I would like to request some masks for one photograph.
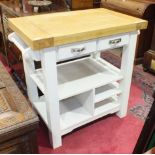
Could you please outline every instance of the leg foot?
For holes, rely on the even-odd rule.
[[[124,118],[127,114],[127,112],[122,111],[124,112],[120,111],[115,114],[120,118]]]
[[[55,149],[62,146],[62,142],[61,135],[56,134],[52,134],[49,130],[49,139],[50,143],[53,148],[54,149]]]

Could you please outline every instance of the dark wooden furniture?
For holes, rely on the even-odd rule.
[[[154,91],[154,95],[153,93],[154,101],[152,105],[151,109],[147,117],[143,128],[140,135],[136,145],[133,152],[135,154],[139,154],[144,153],[146,152],[154,146],[155,146],[155,139],[152,138],[155,138],[155,89]],[[154,151],[155,154],[155,149],[151,150]],[[154,145],[153,143],[154,140]]]
[[[22,62],[22,58],[21,53],[11,42],[9,42],[7,38],[8,36],[12,31],[8,26],[8,18],[19,17],[23,16],[34,15],[38,14],[55,12],[62,11],[67,11],[68,8],[67,7],[64,0],[52,0],[52,4],[47,7],[45,7],[41,9],[40,8],[36,14],[34,11],[34,7],[28,4],[28,0],[25,0],[24,4],[22,6],[21,2],[20,4],[21,0],[1,0],[0,3],[0,10],[1,24],[0,31],[3,37],[1,37],[1,39],[3,38],[3,42],[1,46],[2,48],[0,51],[1,52],[6,56],[8,65],[13,70],[11,71],[15,72],[18,77],[23,81],[26,81],[23,79],[25,79]]]
[[[38,124],[38,118],[31,108],[29,103],[26,99],[22,94],[2,64],[1,62],[0,64],[0,153],[6,153],[4,154],[12,153],[16,154],[16,153],[20,154],[29,153],[38,153],[37,139],[36,136]]]
[[[155,51],[154,50],[150,50],[148,51],[144,54],[144,58],[143,67],[144,71],[149,71],[151,73],[155,74]]]
[[[66,0],[66,1],[69,6],[71,10],[78,10],[87,9],[96,8],[100,7],[100,0]]]
[[[148,20],[148,27],[146,30],[142,30],[138,40],[136,53],[135,60],[135,64],[137,64],[142,63],[143,59],[144,53],[150,49],[151,49],[152,39],[153,34],[154,30],[155,20],[155,1],[153,0],[115,0],[102,0],[101,3],[101,7],[103,7],[117,11],[123,13],[127,14],[144,19]]]

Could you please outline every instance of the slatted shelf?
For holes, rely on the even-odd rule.
[[[111,71],[111,68],[105,67],[106,66],[101,63],[96,61],[92,58],[85,58],[83,59],[82,59],[58,65],[57,67],[58,73],[58,84],[59,82],[58,88],[59,100],[65,99],[67,98],[81,93],[113,82],[121,80],[123,78],[122,75],[117,73],[118,72]],[[31,75],[31,77],[43,93],[45,93],[44,78],[43,74],[42,69],[37,69],[34,74]]]
[[[119,89],[119,84],[116,82],[114,82],[109,84],[96,88],[95,91],[95,103],[99,102],[108,98],[112,96],[120,94],[122,92],[120,88]]]
[[[95,110],[94,115],[96,116],[100,115],[103,116],[104,114],[104,116],[108,114],[113,113],[118,111],[120,107],[120,105],[115,98],[111,97],[95,104]]]

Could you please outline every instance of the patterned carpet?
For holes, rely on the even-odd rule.
[[[143,92],[142,100],[143,99],[144,100],[144,104],[138,103],[129,109],[129,113],[130,112],[135,116],[144,121],[145,121],[146,118],[149,112],[153,102],[153,98],[151,97],[147,94]]]

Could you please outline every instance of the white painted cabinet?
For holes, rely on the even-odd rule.
[[[61,136],[70,132],[76,128],[111,113],[116,113],[120,117],[126,116],[128,103],[129,92],[130,88],[136,41],[137,31],[128,33],[95,39],[56,47],[44,49],[41,51],[34,51],[30,48],[20,39],[16,33],[12,33],[9,37],[10,41],[14,42],[21,51],[23,55],[24,66],[26,79],[29,98],[32,104],[44,121],[49,129],[49,133],[54,149],[62,145]],[[100,52],[109,49],[116,48],[118,47],[123,47],[122,60],[122,64],[120,69],[114,66],[100,57]],[[34,64],[34,60],[41,61],[42,68],[38,69],[35,69]],[[43,95],[39,97],[37,89],[38,88],[42,91]],[[56,63],[60,61],[65,61],[61,63]]]

